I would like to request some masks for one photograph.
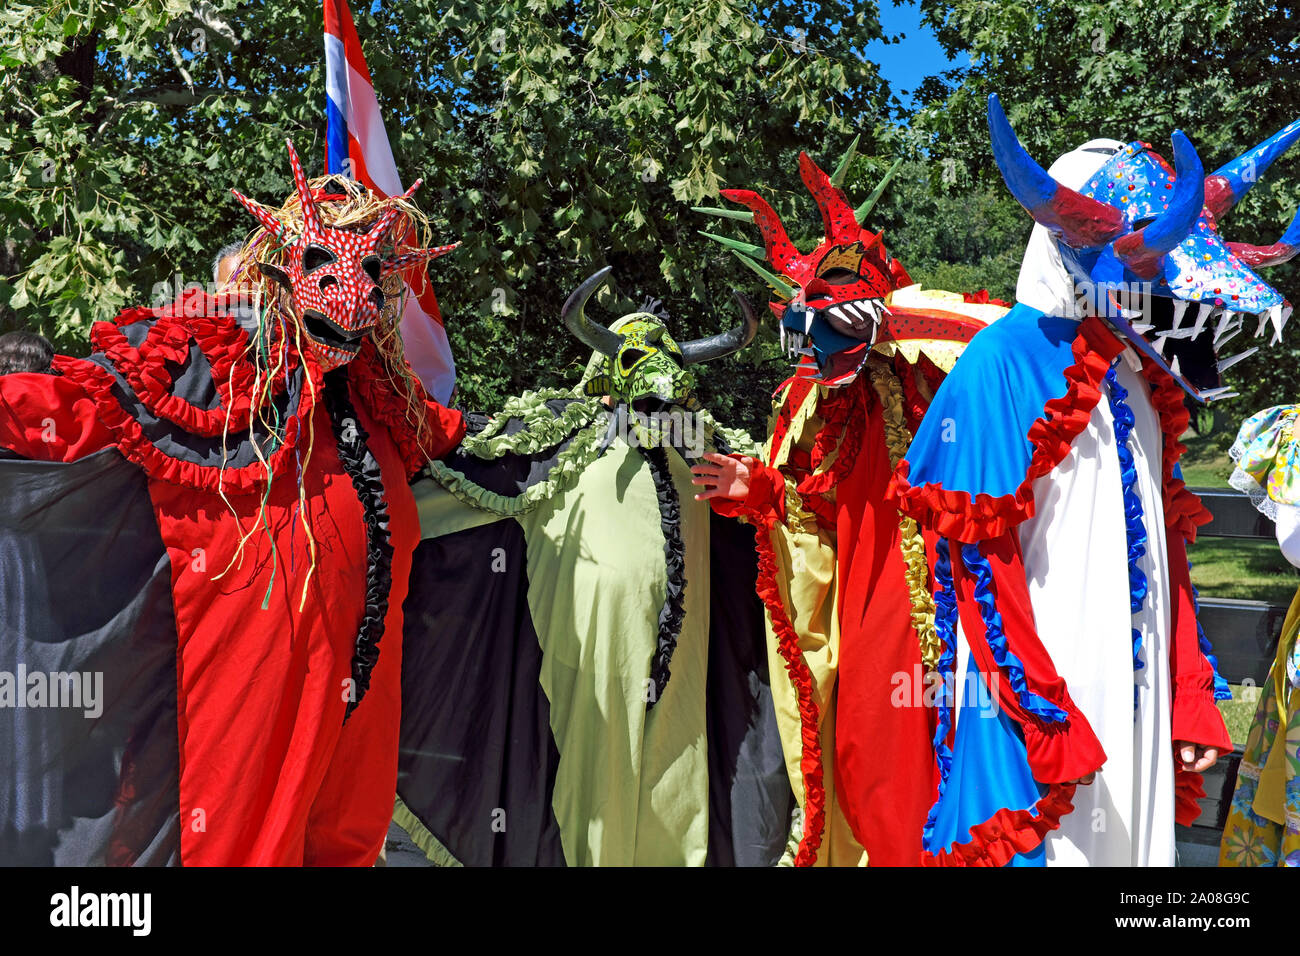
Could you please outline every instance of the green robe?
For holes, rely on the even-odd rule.
[[[784,771],[766,674],[762,610],[755,594],[752,531],[696,502],[688,464],[676,450],[666,450],[682,547],[685,610],[662,697],[647,709],[659,619],[669,584],[660,496],[643,452],[616,438],[597,456],[605,419],[601,405],[552,397],[550,403],[514,404],[515,423],[471,447],[494,458],[464,454],[415,484],[425,545],[438,554],[429,565],[418,560],[408,607],[403,699],[436,694],[446,704],[426,714],[418,707],[404,720],[400,818],[428,850],[440,846],[462,862],[591,865],[702,865],[708,862],[774,863],[785,847],[792,798]],[[483,712],[536,713],[542,731],[517,719],[493,720],[487,738],[429,727],[449,721],[470,724],[475,706]],[[496,642],[477,668],[466,669],[450,641]],[[576,426],[555,442],[555,425],[566,413]],[[495,832],[484,828],[492,809],[505,819]],[[507,492],[542,488],[526,502]],[[444,799],[472,778],[470,794]],[[518,816],[523,818],[520,844],[512,843]],[[439,687],[432,672],[457,675]],[[508,701],[498,691],[503,684],[515,689]],[[497,454],[508,443],[522,453]]]

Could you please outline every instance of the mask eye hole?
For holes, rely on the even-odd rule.
[[[369,277],[378,285],[381,280],[381,259],[377,256],[368,256],[361,262],[362,268]]]
[[[302,268],[304,274],[309,274],[319,268],[336,261],[335,255],[329,250],[321,246],[313,244],[308,246],[303,253]]]
[[[840,286],[862,281],[861,275],[849,269],[841,267],[836,267],[828,270],[819,277],[829,284]]]
[[[634,348],[629,348],[624,350],[620,353],[619,360],[620,366],[623,372],[628,372],[649,354],[642,350]]]

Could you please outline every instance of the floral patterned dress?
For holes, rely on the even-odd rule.
[[[1224,832],[1219,861],[1221,866],[1300,866],[1300,696],[1295,690],[1300,678],[1300,647],[1296,641],[1300,626],[1300,594],[1298,590],[1285,619],[1277,653],[1257,706],[1238,775],[1238,780]],[[1231,479],[1233,486],[1248,492],[1260,510],[1277,520],[1279,505],[1300,505],[1300,465],[1294,433],[1300,405],[1271,407],[1245,421],[1231,452],[1238,465]]]

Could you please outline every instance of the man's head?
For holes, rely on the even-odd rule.
[[[214,257],[212,266],[214,283],[217,291],[219,292],[226,288],[239,265],[241,252],[243,247],[242,243],[234,242],[227,244],[220,249]]]
[[[420,184],[418,180],[397,200],[378,197],[359,184],[336,177],[323,178],[314,185],[309,184],[291,143],[287,143],[296,191],[283,208],[275,213],[232,190],[235,196],[263,226],[263,234],[249,246],[257,253],[257,269],[288,296],[291,318],[300,324],[308,346],[325,372],[349,362],[359,353],[362,343],[393,310],[385,310],[389,294],[385,287],[390,276],[398,283],[392,294],[400,295],[400,273],[452,250],[455,244],[421,249],[410,245],[414,231],[408,201]]]
[[[52,344],[40,334],[19,330],[0,335],[0,374],[23,372],[50,373],[54,352]]]

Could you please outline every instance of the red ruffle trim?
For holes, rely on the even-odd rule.
[[[176,485],[215,493],[238,494],[253,493],[266,486],[266,469],[260,461],[243,467],[219,468],[182,460],[165,454],[147,438],[139,422],[126,411],[112,394],[114,379],[105,369],[89,361],[56,354],[53,366],[81,387],[87,396],[95,403],[99,420],[113,433],[119,451],[129,460],[140,466],[150,478]],[[268,458],[272,475],[279,475],[289,464],[300,433],[300,424],[309,417],[314,405],[311,388],[304,383],[297,411],[288,421],[283,444]],[[316,388],[318,393],[323,386],[318,382]]]
[[[1170,531],[1176,532],[1189,543],[1195,542],[1198,527],[1212,520],[1212,515],[1195,494],[1186,488],[1184,481],[1174,477],[1174,469],[1187,449],[1179,440],[1188,427],[1190,417],[1184,403],[1184,391],[1172,378],[1143,355],[1142,372],[1151,388],[1152,402],[1157,412],[1163,437],[1162,476],[1163,501],[1166,525]]]
[[[801,726],[801,754],[800,767],[805,789],[804,832],[794,861],[796,866],[811,866],[816,860],[825,828],[825,794],[820,736],[820,716],[813,694],[813,677],[799,647],[797,634],[786,612],[777,581],[776,564],[768,526],[756,526],[755,536],[758,559],[757,591],[769,611],[779,650],[796,693]]]
[[[1201,773],[1185,770],[1175,763],[1175,820],[1178,825],[1191,826],[1200,816],[1202,811],[1199,801],[1206,796]]]
[[[785,482],[781,472],[757,461],[756,467],[751,468],[748,494],[742,501],[718,497],[709,499],[709,504],[715,513],[728,518],[743,518],[758,526],[768,528],[785,520],[785,504],[784,500]],[[728,457],[739,458],[747,456],[734,454]]]
[[[256,370],[247,359],[248,337],[232,319],[214,314],[203,294],[192,294],[173,306],[161,309],[137,308],[125,310],[112,322],[96,322],[90,331],[93,349],[103,354],[126,380],[137,397],[154,416],[174,423],[190,433],[204,437],[217,437],[225,431],[234,432],[248,428]],[[191,342],[196,343],[211,367],[213,385],[220,402],[211,409],[203,409],[172,393],[175,378],[167,363],[182,366],[188,359]],[[138,348],[130,345],[121,327],[152,319],[152,326]],[[284,389],[280,380],[271,384],[276,395]]]
[[[1122,351],[1123,345],[1097,317],[1085,318],[1071,347],[1076,362],[1064,370],[1067,393],[1044,404],[1044,415],[1033,422],[1026,436],[1034,448],[1025,478],[1014,493],[995,497],[982,493],[973,497],[967,492],[948,490],[934,484],[913,487],[907,480],[909,462],[901,460],[886,493],[902,512],[916,520],[921,527],[968,544],[999,536],[1035,514],[1032,483],[1055,468],[1067,456],[1074,440],[1087,426],[1093,410],[1101,398],[1101,387],[1112,359]]]
[[[248,358],[248,337],[232,319],[218,313],[212,299],[196,291],[161,309],[143,307],[124,310],[112,323],[101,322],[92,327],[91,340],[97,352],[104,354],[149,412],[201,437],[238,436],[250,426],[256,370]],[[258,492],[266,486],[267,468],[259,461],[240,468],[209,466],[174,458],[154,446],[138,422],[113,396],[114,377],[97,363],[56,355],[54,366],[82,389],[95,406],[98,419],[113,434],[120,452],[157,480],[214,493],[241,494]],[[390,432],[411,478],[432,458],[442,458],[464,438],[464,416],[431,401],[412,374],[411,380],[416,391],[409,402],[397,391],[372,342],[368,339],[350,369],[349,380],[358,399]],[[284,441],[267,459],[273,477],[292,465],[303,422],[309,421],[324,380],[315,358],[289,350],[286,365],[290,375],[302,368],[311,381],[304,381],[296,408],[285,425]],[[167,363],[183,364],[188,358],[191,342],[197,343],[211,367],[219,405],[205,410],[171,393],[175,382]],[[140,347],[132,347],[120,328],[145,319],[153,323]],[[281,395],[286,386],[282,375],[270,384],[270,394]]]
[[[970,842],[955,845],[936,854],[923,850],[921,861],[922,866],[977,866],[1000,867],[1006,865],[1015,855],[1031,851],[1040,845],[1047,834],[1060,827],[1060,820],[1074,809],[1072,801],[1076,784],[1051,784],[1047,793],[1035,805],[1036,815],[1028,810],[1003,808],[986,821],[970,828]]]
[[[862,444],[867,415],[865,385],[855,382],[852,386],[839,390],[823,398],[818,409],[824,423],[817,433],[811,453],[811,474],[799,481],[797,489],[802,496],[825,495],[853,470]],[[836,453],[829,466],[819,472],[832,453]]]

